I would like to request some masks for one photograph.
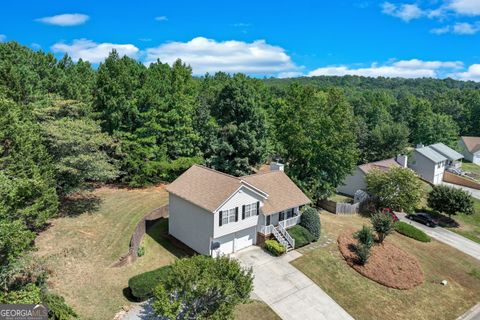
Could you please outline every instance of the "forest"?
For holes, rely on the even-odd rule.
[[[35,236],[46,227],[49,219],[62,213],[60,208],[67,197],[102,183],[116,183],[132,187],[139,187],[171,181],[193,164],[201,164],[237,176],[251,173],[269,160],[279,158],[287,164],[286,173],[315,201],[329,196],[343,179],[358,164],[392,157],[419,143],[427,144],[441,142],[456,148],[459,135],[480,135],[480,83],[455,81],[451,79],[412,79],[366,78],[354,76],[336,77],[308,77],[292,79],[260,79],[241,74],[230,75],[222,72],[195,78],[189,65],[179,60],[172,65],[158,61],[147,66],[126,56],[121,57],[114,50],[99,66],[80,60],[75,62],[68,56],[58,59],[50,53],[30,49],[15,42],[7,42],[0,45],[0,303],[24,302],[45,294],[41,289],[45,279],[45,271],[27,254],[33,249]]]

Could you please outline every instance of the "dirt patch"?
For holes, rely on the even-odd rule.
[[[364,276],[376,282],[388,287],[402,290],[411,289],[423,283],[424,281],[424,275],[417,259],[413,256],[400,249],[387,241],[382,244],[375,244],[371,250],[371,255],[366,265],[362,266],[357,263],[357,258],[354,250],[357,240],[353,238],[354,229],[348,229],[339,235],[337,242],[340,251],[348,264],[358,272]]]

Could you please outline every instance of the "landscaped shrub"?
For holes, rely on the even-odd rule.
[[[385,214],[380,212],[377,212],[371,216],[371,221],[374,229],[377,233],[379,242],[382,243],[386,236],[392,232],[394,223],[393,219],[389,214]]]
[[[431,239],[426,233],[419,229],[407,223],[399,221],[395,223],[395,227],[394,227],[397,232],[406,236],[422,242],[429,242],[432,240]]]
[[[265,249],[275,256],[278,256],[283,254],[286,252],[286,248],[276,240],[266,240],[265,243]]]
[[[48,319],[55,320],[65,320],[78,319],[78,316],[74,310],[68,305],[66,303],[63,297],[49,292],[45,292],[42,297],[42,302],[47,305],[48,309]]]
[[[167,273],[169,272],[170,266],[165,266],[158,269],[140,274],[133,277],[129,279],[128,284],[130,289],[133,296],[140,301],[145,300],[149,298],[153,295],[154,288],[159,284],[160,280],[166,277]]]
[[[320,236],[321,229],[321,225],[319,215],[316,209],[309,207],[307,207],[303,212],[301,218],[300,225],[304,227],[313,235],[314,241],[318,240]]]
[[[362,229],[361,229],[353,234],[354,238],[358,240],[359,243],[364,245],[370,248],[373,246],[374,242],[374,234],[372,228],[369,227],[365,225],[363,225]]]
[[[304,227],[300,225],[296,225],[289,229],[288,228],[288,233],[294,238],[295,242],[295,248],[298,248],[306,245],[313,241],[314,239],[313,235]]]
[[[357,260],[359,264],[364,265],[367,263],[370,256],[370,253],[371,247],[368,246],[361,243],[358,243],[355,247],[355,251],[357,255]]]

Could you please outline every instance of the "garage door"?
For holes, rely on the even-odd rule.
[[[440,184],[442,182],[443,178],[443,174],[437,174],[436,176],[435,174],[434,181],[433,183],[436,184]]]
[[[234,240],[234,235],[230,234],[214,240],[214,242],[218,242],[220,245],[218,249],[214,250],[213,249],[212,256],[216,257],[216,256],[229,254],[233,252]]]
[[[234,242],[235,251],[237,251],[255,244],[256,230],[256,229],[257,228],[254,227],[240,231],[235,234],[235,244]]]

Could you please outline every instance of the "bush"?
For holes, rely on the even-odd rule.
[[[370,256],[370,253],[371,247],[368,246],[361,243],[358,243],[355,247],[355,251],[357,255],[357,260],[359,264],[364,265],[367,263]]]
[[[454,215],[458,213],[463,213],[469,215],[474,213],[474,203],[471,195],[461,189],[457,189],[453,187],[442,185],[434,186],[432,190],[428,195],[427,203],[432,209],[448,214],[449,216]]]
[[[321,230],[321,225],[319,215],[316,209],[309,207],[307,207],[303,212],[301,218],[300,225],[307,229],[312,235],[314,239],[313,241],[315,241],[319,239]]]
[[[374,229],[377,233],[379,242],[382,243],[386,236],[392,232],[394,223],[393,219],[389,214],[385,214],[380,212],[377,212],[371,216],[371,221]]]
[[[300,225],[296,225],[289,229],[288,228],[288,233],[294,238],[295,242],[295,248],[298,248],[306,245],[313,241],[314,239],[313,235],[304,227]]]
[[[7,292],[0,292],[0,304],[37,304],[41,302],[41,290],[36,284],[30,283],[20,289],[16,290],[12,290]]]
[[[137,250],[137,255],[138,257],[142,257],[145,253],[145,247],[143,246],[139,246],[139,248]]]
[[[78,316],[72,308],[68,305],[66,303],[63,297],[49,292],[45,292],[42,297],[42,302],[47,305],[48,309],[48,319],[55,320],[63,320],[78,319]]]
[[[276,240],[266,240],[265,243],[265,249],[275,256],[279,256],[285,253],[286,252],[286,248]]]
[[[422,242],[430,242],[431,238],[425,233],[421,230],[407,223],[399,221],[395,223],[395,227],[394,227],[397,232],[406,236]]]
[[[140,274],[133,277],[129,279],[128,284],[130,289],[133,296],[140,301],[144,301],[153,296],[153,292],[155,288],[161,280],[165,278],[169,271],[172,266],[165,266],[158,269]]]
[[[369,227],[365,225],[363,225],[362,229],[354,233],[354,238],[358,240],[359,243],[366,246],[370,248],[373,246],[374,242],[374,234],[372,228]]]

